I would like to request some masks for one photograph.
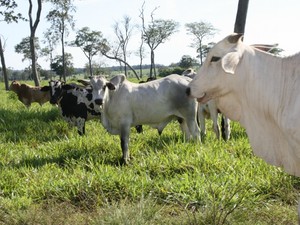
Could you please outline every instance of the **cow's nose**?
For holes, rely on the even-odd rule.
[[[57,104],[57,100],[53,98],[51,98],[50,101],[51,104]]]
[[[189,97],[191,93],[191,90],[189,86],[186,90],[186,93]]]
[[[96,99],[95,102],[97,105],[102,105],[102,99]]]

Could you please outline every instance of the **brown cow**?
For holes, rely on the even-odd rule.
[[[40,104],[41,106],[46,102],[50,100],[50,91],[49,89],[45,90],[44,87],[37,87],[26,84],[20,84],[19,82],[15,81],[13,81],[10,86],[10,90],[16,93],[18,97],[18,98],[25,106],[29,108],[30,107],[32,102],[36,102]]]

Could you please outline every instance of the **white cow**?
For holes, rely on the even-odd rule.
[[[158,129],[160,132],[172,119],[178,119],[182,130],[187,139],[191,138],[200,140],[200,134],[197,122],[197,101],[187,96],[185,92],[191,79],[178,75],[171,75],[164,78],[145,83],[139,84],[129,82],[124,75],[117,75],[108,81],[103,77],[92,77],[90,80],[93,90],[93,95],[96,99],[94,100],[96,104],[101,105],[101,121],[103,125],[109,133],[120,136],[124,164],[129,161],[129,152],[128,147],[129,141],[130,127],[138,125],[142,125],[146,124]]]
[[[262,51],[252,46],[248,46],[242,42],[242,36],[238,34],[232,34],[219,42],[211,49],[204,64],[192,82],[191,82],[187,91],[191,96],[196,97],[199,102],[206,102],[212,99],[216,99],[216,102],[221,111],[231,119],[238,121],[245,127],[254,153],[273,165],[279,166],[284,168],[286,172],[293,175],[300,177],[300,122],[299,118],[300,112],[300,53],[289,57],[281,58]],[[298,221],[300,225],[300,203],[298,206]]]
[[[300,176],[300,120],[298,119],[300,114],[300,54],[285,58],[277,57],[247,45],[242,42],[242,35],[234,34],[227,37],[215,45],[208,54],[207,59],[190,85],[188,92],[200,102],[206,102],[212,99],[216,99],[217,107],[227,116],[231,119],[238,121],[245,127],[252,147],[255,154],[263,158],[269,163],[278,166],[282,166],[289,174]]]

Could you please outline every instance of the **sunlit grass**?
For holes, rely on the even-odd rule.
[[[297,220],[296,210],[300,179],[288,175],[279,168],[268,165],[262,160],[253,155],[244,130],[236,123],[232,123],[232,138],[229,142],[217,141],[208,120],[208,134],[202,144],[184,141],[177,122],[168,125],[160,137],[156,131],[144,125],[144,134],[137,134],[133,127],[129,146],[132,159],[129,165],[125,166],[120,165],[121,152],[119,138],[106,133],[99,121],[88,121],[86,125],[86,135],[81,137],[77,133],[76,128],[69,127],[61,118],[57,108],[47,103],[42,107],[34,103],[29,110],[19,102],[11,93],[1,90],[0,97],[0,224],[205,224],[295,224]]]

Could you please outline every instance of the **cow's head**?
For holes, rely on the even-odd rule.
[[[50,103],[53,104],[58,104],[58,102],[60,98],[62,95],[63,91],[62,87],[64,84],[65,83],[58,80],[51,80],[50,82],[49,80],[50,94]]]
[[[15,80],[13,81],[12,82],[10,86],[10,90],[16,92],[21,85],[20,83]]]
[[[199,71],[192,81],[191,81],[187,90],[187,94],[198,99],[199,102],[206,102],[213,98],[216,98],[226,94],[228,91],[227,86],[233,77],[232,75],[235,74],[236,69],[238,65],[243,54],[243,50],[242,43],[243,36],[240,34],[233,34],[228,36],[219,42],[210,50],[204,63],[201,67]]]
[[[122,83],[125,79],[126,79],[124,75],[117,75],[108,81],[105,77],[101,76],[95,76],[90,78],[90,85],[92,86],[93,94],[93,98],[95,103],[100,106],[103,104],[103,100],[110,90],[111,91],[115,91]]]

